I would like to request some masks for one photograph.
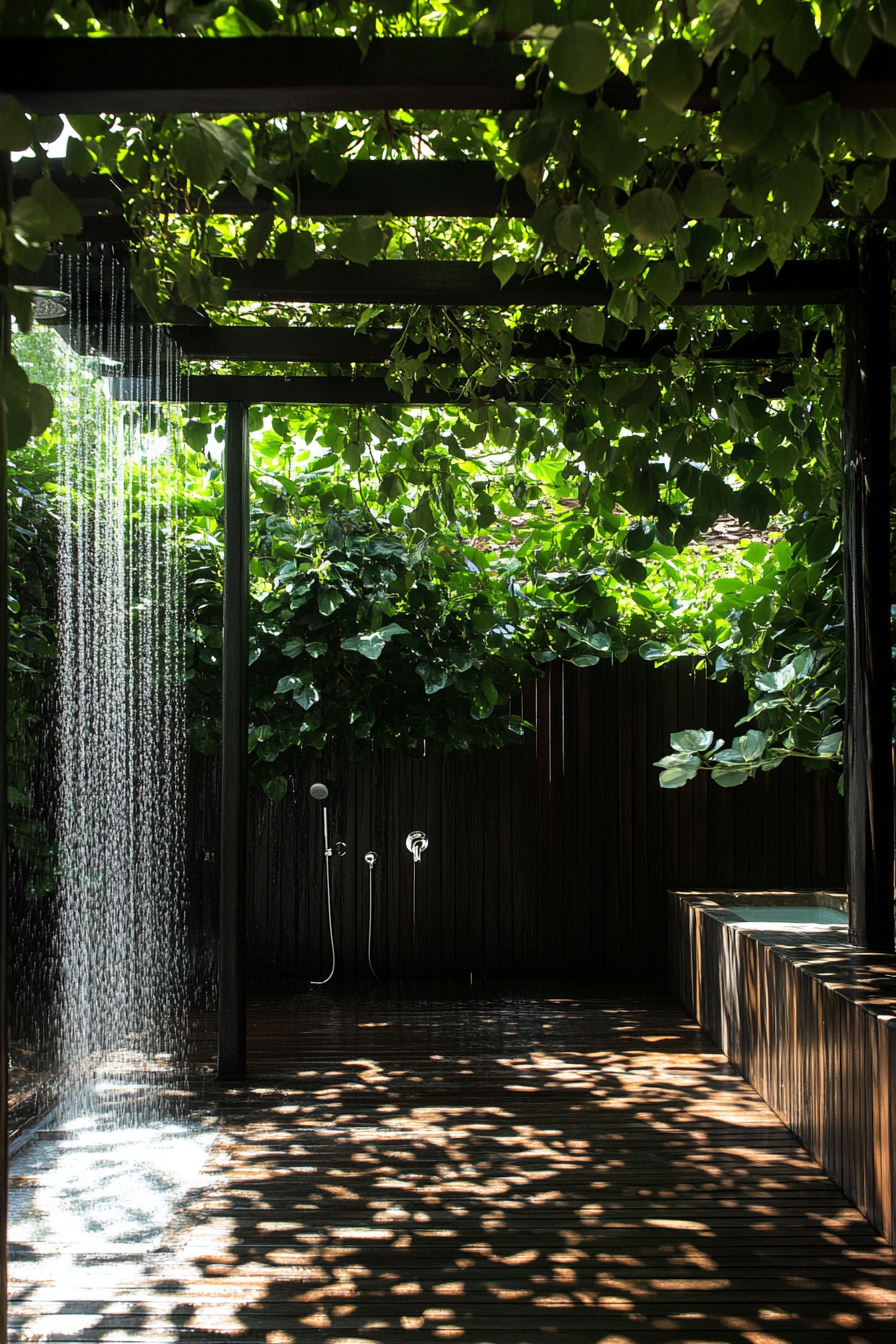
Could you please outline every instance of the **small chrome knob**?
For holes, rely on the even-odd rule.
[[[378,856],[375,851],[369,850],[364,856],[364,860],[365,862],[371,870],[378,861]]]

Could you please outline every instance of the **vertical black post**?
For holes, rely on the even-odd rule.
[[[0,726],[2,730],[0,757],[0,1341],[7,1341],[7,1239],[8,1163],[8,1061],[9,1057],[7,989],[8,941],[7,764],[7,694],[9,634],[6,595],[8,591],[8,526],[7,465],[8,443],[3,402],[0,398],[0,592],[3,596],[3,613],[0,622]],[[12,206],[11,169],[9,156],[3,153],[0,157],[0,204],[8,214]],[[11,353],[11,316],[8,303],[0,295],[0,353],[5,358]],[[0,261],[0,285],[9,284],[8,268]]]
[[[878,235],[865,241],[854,255],[855,291],[847,307],[842,430],[844,477],[843,525],[846,662],[845,780],[850,942],[877,951],[894,950],[894,854],[890,618],[890,279],[886,239]]]
[[[246,1067],[246,1010],[245,977],[248,746],[249,460],[247,408],[239,402],[227,403],[224,451],[224,526],[225,536],[222,674],[223,679],[219,938],[218,1077],[224,1080],[242,1080]]]

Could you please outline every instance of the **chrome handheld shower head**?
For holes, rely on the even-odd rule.
[[[372,870],[378,859],[378,855],[373,851],[371,850],[364,854],[364,860],[368,867]]]
[[[322,783],[315,783],[311,785],[309,792],[312,798],[317,801],[323,801],[327,799],[329,792],[327,786]]]

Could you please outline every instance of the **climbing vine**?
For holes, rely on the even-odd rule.
[[[537,92],[532,108],[497,114],[403,111],[367,115],[71,116],[61,177],[46,155],[63,125],[5,100],[0,111],[0,149],[18,153],[16,201],[1,217],[4,259],[36,277],[50,249],[76,250],[82,222],[65,180],[114,174],[133,239],[132,290],[153,321],[169,320],[178,306],[200,307],[218,323],[290,322],[272,305],[228,303],[224,261],[276,260],[291,274],[327,257],[360,267],[385,258],[467,258],[491,269],[503,286],[516,276],[597,267],[610,293],[606,306],[533,311],[385,307],[302,310],[303,324],[348,324],[383,341],[383,362],[372,370],[408,401],[432,385],[470,405],[454,412],[257,409],[253,581],[256,606],[256,777],[269,785],[291,738],[316,746],[337,731],[361,739],[380,732],[411,748],[398,720],[364,718],[377,679],[399,662],[420,702],[419,720],[448,743],[495,740],[520,728],[497,713],[514,678],[546,656],[695,657],[717,676],[742,675],[750,697],[747,733],[731,748],[704,734],[675,743],[661,782],[674,787],[701,768],[730,784],[791,754],[822,762],[836,758],[842,649],[839,585],[839,310],[820,306],[792,309],[674,307],[685,283],[711,288],[793,258],[842,258],[886,199],[896,143],[896,109],[857,110],[835,100],[835,85],[892,56],[896,27],[894,1],[722,0],[715,4],[593,0],[309,5],[288,1],[87,3],[0,7],[0,32],[86,39],[263,36],[354,36],[364,53],[375,37],[465,37],[478,45],[512,41]],[[499,181],[521,177],[531,202],[529,218],[427,220],[380,217],[310,221],[302,212],[301,181],[337,185],[352,159],[488,159]],[[196,687],[214,674],[218,499],[214,450],[203,468],[194,543]],[[52,400],[7,360],[3,387],[19,443],[48,424]],[[721,557],[700,541],[726,515],[763,537]],[[187,438],[200,457],[213,445],[218,408],[194,407]],[[668,332],[668,344],[650,359],[612,357],[633,336]],[[764,332],[775,349],[764,366],[738,361],[738,341]],[[456,646],[476,649],[469,669],[430,647],[445,618]],[[525,348],[541,332],[557,338],[554,354],[531,359]],[[809,70],[818,93],[802,102],[787,88]],[[23,330],[29,323],[27,294],[5,290]],[[195,740],[213,744],[215,724],[199,712]],[[448,679],[433,692],[419,668],[432,666]],[[323,680],[339,694],[313,699]],[[298,372],[354,372],[330,365]]]

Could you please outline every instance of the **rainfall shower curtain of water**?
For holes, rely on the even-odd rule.
[[[105,1112],[117,1124],[151,1119],[160,1104],[160,1089],[168,1092],[181,1057],[186,996],[183,948],[183,836],[185,760],[182,684],[183,593],[177,546],[180,360],[159,330],[130,322],[126,278],[111,251],[96,245],[86,259],[62,259],[61,289],[71,294],[71,344],[64,345],[57,394],[60,469],[58,809],[59,893],[59,1017],[64,1119]],[[126,401],[114,397],[118,375],[134,378]]]

